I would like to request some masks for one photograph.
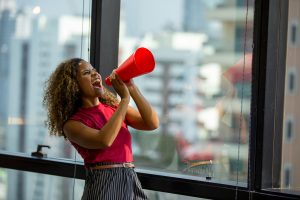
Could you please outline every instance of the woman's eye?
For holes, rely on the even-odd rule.
[[[90,71],[86,71],[85,70],[84,75],[92,73]]]

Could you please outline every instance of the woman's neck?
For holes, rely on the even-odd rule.
[[[100,101],[99,102],[99,98],[90,99],[84,98],[82,100],[82,106],[80,107],[86,108],[95,106],[99,105]]]

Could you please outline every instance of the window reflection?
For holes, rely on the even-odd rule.
[[[250,112],[252,59],[253,9],[254,1],[221,0],[215,1],[195,0],[143,1],[133,0],[131,1],[122,1],[121,7],[119,60],[121,64],[138,46],[144,46],[152,50],[156,61],[155,70],[149,74],[135,78],[135,82],[146,97],[156,109],[160,117],[160,126],[158,130],[148,133],[132,130],[135,159],[138,166],[158,170],[164,170],[220,180],[246,182],[247,178],[248,150],[248,143]]]

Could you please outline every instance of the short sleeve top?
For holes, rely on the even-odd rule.
[[[112,145],[109,147],[101,149],[88,149],[81,146],[73,142],[71,142],[75,148],[82,157],[84,161],[85,165],[93,164],[101,162],[132,162],[133,160],[131,142],[131,135],[128,129],[127,125],[124,121],[119,132]],[[91,128],[100,130],[107,122],[114,113],[116,108],[101,103],[98,105],[93,107],[85,108],[80,108],[74,115],[70,117],[70,120],[78,121]]]

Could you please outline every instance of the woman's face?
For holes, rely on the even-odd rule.
[[[81,61],[79,64],[77,71],[77,79],[82,98],[83,97],[90,98],[101,97],[104,93],[104,89],[102,83],[102,79],[100,75],[93,66],[89,63],[85,61]]]

